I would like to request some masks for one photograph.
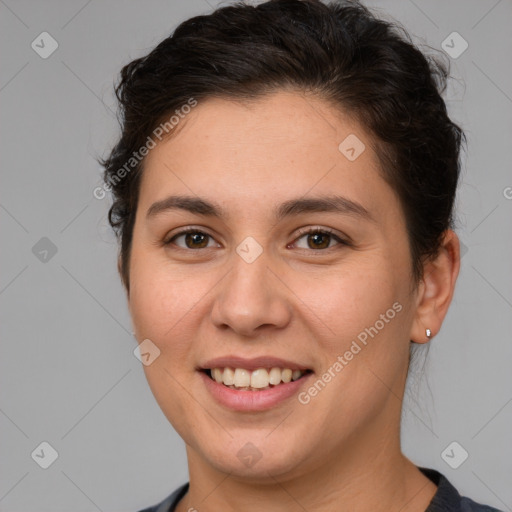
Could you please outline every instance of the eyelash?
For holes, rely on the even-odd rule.
[[[328,235],[334,239],[339,245],[346,246],[352,246],[351,242],[338,236],[330,228],[315,228],[300,229],[298,235],[291,244],[297,243],[296,242],[306,235],[313,234],[321,234]],[[213,240],[213,236],[198,229],[193,227],[189,227],[175,234],[169,239],[163,242],[163,246],[170,246],[178,237],[191,233],[197,233],[205,235]],[[316,252],[327,251],[334,248],[332,247],[327,247],[327,248],[315,250],[316,249],[309,249]],[[177,246],[177,248],[187,251],[196,251],[200,249],[190,249]],[[208,246],[202,249],[209,249]]]

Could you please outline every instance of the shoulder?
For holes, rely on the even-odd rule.
[[[177,504],[181,499],[188,491],[189,483],[186,483],[178,488],[161,502],[157,504],[144,509],[138,512],[174,512],[175,508]]]
[[[425,512],[503,512],[491,506],[478,503],[467,497],[461,496],[457,490],[445,476],[436,470],[428,468],[418,467],[422,473],[437,485],[438,489]]]
[[[478,503],[466,497],[462,497],[461,500],[461,509],[460,507],[461,512],[502,512],[500,510],[490,506]]]

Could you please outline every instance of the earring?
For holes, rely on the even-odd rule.
[[[428,327],[426,330],[426,334],[427,338],[429,338],[430,340],[431,336],[431,331]]]

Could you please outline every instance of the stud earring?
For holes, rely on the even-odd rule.
[[[431,331],[428,327],[426,330],[426,334],[427,338],[429,338],[430,340],[431,336]]]

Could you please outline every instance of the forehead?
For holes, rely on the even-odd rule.
[[[311,192],[323,194],[334,191],[362,200],[391,193],[380,189],[389,187],[380,176],[380,165],[373,148],[373,140],[357,121],[339,109],[317,98],[293,92],[277,92],[249,102],[243,102],[217,98],[200,101],[196,107],[181,120],[176,132],[156,146],[146,157],[141,187],[140,201],[158,200],[171,191],[176,191],[205,196],[235,197],[240,201],[254,201],[259,195],[260,199],[304,196]]]
[[[331,156],[338,156],[339,143],[348,136],[357,134],[359,139],[370,142],[370,136],[353,116],[317,97],[298,92],[278,91],[249,101],[220,98],[210,98],[199,101],[197,106],[188,114],[182,117],[168,141],[173,146],[181,146],[184,150],[193,148],[216,149],[219,154],[222,148],[239,150],[243,148],[246,156],[250,154],[251,148],[274,149],[279,154],[291,151],[299,155],[313,148],[327,150]],[[219,144],[218,148],[211,148],[212,144]]]

